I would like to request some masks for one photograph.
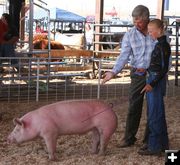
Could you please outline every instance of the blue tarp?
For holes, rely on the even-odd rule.
[[[72,22],[84,22],[85,20],[85,18],[79,15],[72,12],[57,8],[56,9],[56,19],[59,20],[63,21],[64,23],[65,21]]]
[[[64,22],[85,22],[85,17],[83,17],[79,15],[69,11],[63,9],[57,8],[51,8],[50,11],[50,19],[52,19]],[[35,10],[34,19],[41,19],[41,18],[46,16],[46,15],[45,11],[41,10]]]

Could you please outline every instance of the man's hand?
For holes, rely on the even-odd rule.
[[[153,89],[151,85],[147,84],[146,85],[142,90],[141,93],[145,92],[149,92]]]
[[[110,72],[106,72],[103,76],[103,81],[102,79],[101,84],[104,84],[108,81],[114,77],[114,73],[109,71]]]

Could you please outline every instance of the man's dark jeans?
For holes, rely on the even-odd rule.
[[[144,97],[144,93],[141,94],[141,90],[142,90],[146,83],[146,75],[140,75],[136,74],[136,72],[132,70],[131,73],[131,81],[129,93],[129,106],[127,118],[126,123],[125,140],[127,143],[132,144],[136,141],[136,137],[135,137],[138,130],[139,125],[141,117],[143,104]]]

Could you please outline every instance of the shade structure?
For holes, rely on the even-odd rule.
[[[71,21],[76,22],[84,22],[85,20],[85,18],[79,15],[69,11],[57,8],[55,9],[56,13],[55,12],[56,16],[56,19],[59,20],[60,20],[64,22],[66,21],[71,22]]]
[[[85,22],[85,17],[81,16],[77,14],[63,9],[57,8],[50,8],[50,19],[56,20],[62,22]],[[46,15],[44,11],[42,10],[37,9],[36,11],[35,9],[34,18],[35,19],[40,19],[44,16]]]

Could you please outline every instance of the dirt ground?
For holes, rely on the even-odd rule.
[[[146,108],[145,104],[141,120],[140,127],[138,131],[137,138],[138,139],[134,146],[127,148],[122,149],[117,146],[119,144],[124,132],[126,116],[127,115],[128,101],[127,97],[122,97],[117,100],[110,101],[114,103],[114,110],[118,117],[118,127],[115,133],[110,140],[106,152],[105,156],[92,155],[90,152],[91,140],[91,134],[89,133],[82,135],[75,135],[63,136],[59,137],[57,145],[57,151],[56,155],[58,160],[54,162],[48,160],[48,154],[47,154],[44,142],[42,139],[36,139],[36,140],[24,143],[18,146],[15,144],[8,145],[6,141],[7,136],[13,128],[13,123],[12,121],[14,117],[19,117],[30,111],[48,103],[31,103],[27,104],[23,103],[19,104],[13,103],[0,103],[0,165],[50,165],[48,164],[55,165],[95,165],[122,165],[160,165],[164,164],[165,160],[164,156],[159,157],[155,156],[141,156],[137,154],[137,152],[142,143],[146,120]],[[179,101],[180,97],[165,97],[166,110],[166,114],[170,144],[170,149],[180,149],[180,112],[179,114],[180,106]]]

